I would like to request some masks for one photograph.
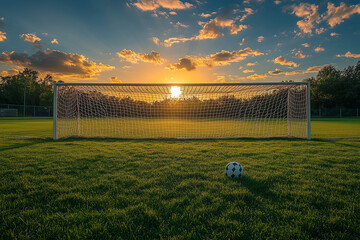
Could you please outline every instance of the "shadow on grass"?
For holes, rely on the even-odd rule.
[[[20,148],[27,147],[39,144],[42,143],[49,142],[53,141],[51,139],[33,138],[22,138],[20,139],[25,141],[24,142],[18,143],[13,143],[13,144],[10,142],[9,146],[2,147],[0,148],[0,152],[6,151],[9,150],[19,149]]]
[[[315,138],[313,139],[312,140],[312,141],[322,143],[328,143],[338,145],[349,147],[353,147],[358,148],[358,145],[349,144],[345,143],[338,142],[338,140],[344,139],[348,139],[346,138],[341,138],[327,139]],[[356,138],[350,138],[353,139],[358,139]]]
[[[240,180],[238,180],[241,185],[247,188],[250,192],[256,196],[260,196],[262,198],[267,199],[273,202],[274,201],[278,201],[275,194],[270,190],[272,185],[270,182],[260,181],[248,176],[244,175]]]

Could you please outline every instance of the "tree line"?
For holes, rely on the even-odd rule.
[[[316,77],[312,77],[304,80],[305,81],[310,82],[311,88],[311,107],[314,108],[325,107],[330,108],[341,107],[356,108],[360,108],[360,62],[359,60],[355,66],[350,66],[342,70],[338,70],[333,66],[329,65],[322,68],[318,73]]]
[[[311,83],[311,104],[312,108],[327,107],[327,108],[338,107],[344,107],[355,108],[360,107],[360,62],[359,60],[355,66],[350,66],[342,70],[338,70],[332,65],[326,66],[321,69],[316,76],[302,80]],[[53,99],[53,85],[54,81],[52,75],[47,75],[43,78],[41,78],[39,72],[26,68],[24,70],[13,76],[0,76],[0,104],[12,104],[23,105],[25,96],[27,105],[44,106],[51,106]]]

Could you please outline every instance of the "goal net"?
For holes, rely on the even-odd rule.
[[[249,137],[254,138],[287,137],[310,138],[309,93],[309,85],[305,83],[279,83],[215,84],[102,84],[54,83],[54,139],[74,136],[79,137],[130,138],[165,138],[188,139],[213,138],[236,138]]]

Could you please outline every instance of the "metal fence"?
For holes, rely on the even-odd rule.
[[[0,109],[4,110],[1,112],[7,113],[11,112],[13,114],[5,115],[11,117],[9,116],[15,117],[14,114],[17,114],[17,117],[51,117],[53,114],[53,107],[51,106],[36,106],[28,105],[25,107],[25,111],[24,112],[24,107],[23,105],[5,104],[0,104]],[[16,110],[18,111],[9,111],[10,109]]]
[[[314,117],[326,118],[329,117],[339,118],[350,117],[359,117],[360,112],[360,108],[347,108],[339,107],[337,108],[317,108],[311,109],[311,116]]]

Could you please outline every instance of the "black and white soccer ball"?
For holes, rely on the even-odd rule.
[[[240,163],[236,162],[231,162],[227,164],[225,168],[225,175],[230,178],[239,178],[243,175],[244,171],[244,170]]]

